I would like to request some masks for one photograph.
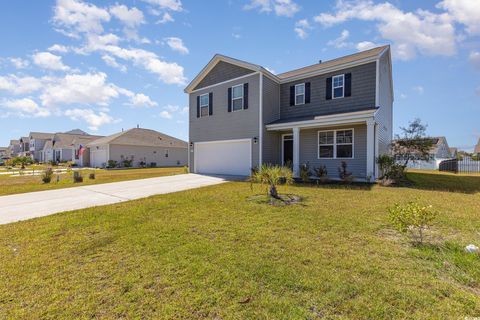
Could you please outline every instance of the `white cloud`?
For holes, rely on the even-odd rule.
[[[189,107],[183,107],[180,112],[180,114],[185,115],[189,113]]]
[[[30,63],[29,61],[24,59],[12,57],[13,58],[8,58],[8,59],[13,66],[18,69],[23,69],[28,67]]]
[[[478,0],[444,0],[436,6],[445,10],[449,12],[457,22],[462,24],[466,26],[467,32],[473,35],[480,34],[480,6]]]
[[[166,37],[168,38],[164,38],[164,40],[170,48],[174,51],[178,52],[182,54],[188,54],[189,52],[188,48],[184,45],[183,40],[177,37]]]
[[[232,37],[236,39],[240,39],[241,38],[241,34],[237,33],[233,32],[235,33],[232,33]]]
[[[404,12],[388,2],[377,4],[370,0],[362,0],[350,2],[338,0],[335,14],[326,13],[322,13],[314,18],[315,21],[327,27],[345,22],[349,20],[355,19],[378,22],[378,28],[379,32],[383,38],[393,42],[392,47],[397,58],[404,60],[408,60],[414,58],[418,52],[427,55],[439,55],[450,56],[456,54],[456,41],[455,30],[452,19],[448,13],[435,14],[425,10],[418,10],[415,12]]]
[[[480,52],[476,51],[472,51],[469,56],[469,60],[473,66],[479,70],[480,70]]]
[[[126,6],[117,4],[114,6],[110,7],[110,14],[114,16],[118,19],[129,28],[136,28],[141,25],[145,23],[143,12],[135,7],[130,9]]]
[[[358,43],[357,42],[356,46],[355,46],[358,51],[362,51],[371,49],[378,46],[378,45],[372,42],[368,41],[363,41]]]
[[[22,94],[26,94],[34,92],[39,90],[42,86],[42,81],[47,81],[47,78],[42,79],[38,79],[34,77],[28,76],[23,77],[19,77],[15,75],[10,75],[6,76],[0,76],[0,90],[4,90],[16,95]]]
[[[269,13],[274,12],[278,16],[292,17],[300,10],[300,6],[292,0],[250,0],[250,2],[244,6],[244,10],[258,9],[262,13]]]
[[[65,71],[69,70],[69,67],[63,64],[61,56],[54,55],[49,52],[38,52],[33,55],[33,62],[40,67],[46,69],[60,71]]]
[[[337,48],[343,48],[349,46],[350,44],[345,41],[349,38],[350,34],[348,30],[344,29],[341,33],[339,37],[334,40],[329,41],[327,44],[331,46],[333,46]]]
[[[159,9],[166,10],[176,11],[179,12],[183,10],[181,1],[179,0],[143,0],[143,1],[153,5],[155,5],[159,7]]]
[[[104,31],[102,23],[110,21],[110,15],[107,10],[85,2],[74,0],[58,0],[54,9],[54,15],[53,20],[56,25],[62,28],[66,28],[65,34],[70,35],[72,37],[78,37],[78,32],[85,33],[100,33]]]
[[[102,111],[95,113],[95,111],[91,109],[82,109],[77,108],[73,109],[69,109],[64,112],[64,115],[75,121],[82,120],[86,122],[90,126],[88,127],[90,130],[97,131],[101,125],[108,124],[117,122],[121,121],[119,119],[115,119],[106,113]]]
[[[108,55],[103,55],[102,58],[103,61],[108,65],[119,70],[124,73],[127,71],[127,67],[124,65],[119,64],[116,60],[116,59]]]
[[[69,50],[69,48],[63,45],[55,44],[53,45],[47,49],[48,51],[62,53],[67,53]]]
[[[39,107],[36,102],[29,98],[24,98],[20,99],[8,99],[10,100],[5,99],[0,102],[0,106],[7,109],[12,110],[12,114],[17,116],[24,117],[46,117],[50,115],[50,111],[48,109]]]
[[[158,105],[158,104],[150,99],[150,97],[144,94],[140,93],[141,94],[135,94],[132,96],[131,97],[130,103],[129,105],[136,107],[153,107]]]
[[[165,12],[160,20],[157,21],[156,24],[165,24],[169,22],[173,22],[175,21],[173,17],[167,12]]]
[[[302,39],[306,39],[308,36],[308,32],[306,31],[313,28],[311,26],[307,19],[304,19],[297,21],[295,24],[294,30],[299,38]]]
[[[162,118],[167,119],[171,119],[173,118],[172,114],[168,111],[166,110],[164,110],[160,112],[159,116]]]
[[[268,67],[265,67],[266,70],[273,74],[276,74],[276,71],[275,70]]]
[[[424,93],[424,91],[425,91],[423,86],[419,85],[417,86],[416,86],[412,88],[416,93],[420,94],[420,95]]]
[[[407,99],[408,96],[406,94],[402,93],[400,95],[401,100],[402,99]]]

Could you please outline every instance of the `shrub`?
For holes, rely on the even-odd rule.
[[[311,173],[310,168],[310,166],[308,162],[307,163],[300,165],[300,177],[304,183],[308,183],[310,180]]]
[[[352,182],[354,178],[352,174],[352,173],[347,170],[347,163],[344,161],[341,162],[341,167],[338,168],[339,174],[340,179],[345,183],[350,183]]]
[[[16,157],[12,159],[12,163],[14,166],[19,165],[21,166],[21,169],[25,169],[25,166],[33,163],[33,160],[29,157],[23,156],[19,156],[21,157]]]
[[[291,184],[293,181],[293,174],[291,169],[287,167],[283,166],[263,164],[259,170],[252,170],[251,181],[259,183],[268,185],[268,191],[267,193],[271,198],[280,199],[278,195],[277,189],[277,185],[282,184]]]
[[[73,179],[74,183],[79,183],[83,182],[83,176],[82,176],[80,171],[74,171],[73,174]]]
[[[183,173],[188,174],[189,172],[189,167],[188,166],[184,166],[183,169]]]
[[[107,168],[115,168],[117,165],[117,161],[113,160],[108,160],[107,164]]]
[[[324,183],[328,181],[328,173],[327,169],[325,165],[321,166],[317,168],[314,168],[314,171],[316,176],[321,183]]]
[[[94,180],[96,177],[95,173],[93,172],[89,174],[89,178],[90,180]]]
[[[139,165],[141,168],[145,168],[146,166],[146,162],[145,161],[141,161],[140,160]]]
[[[130,160],[126,159],[124,160],[123,161],[123,166],[129,168],[127,167],[132,167],[132,164],[133,160]]]
[[[53,176],[53,169],[50,167],[49,167],[44,170],[41,178],[43,183],[50,183]]]
[[[388,185],[401,182],[405,180],[405,168],[403,165],[397,164],[392,156],[388,155],[381,155],[376,160],[380,170],[384,176],[380,177],[382,185]]]
[[[410,234],[411,240],[419,243],[423,243],[424,237],[424,232],[432,223],[438,214],[433,210],[431,205],[423,206],[415,202],[410,202],[405,205],[396,204],[388,210],[391,222],[396,229],[400,232]]]

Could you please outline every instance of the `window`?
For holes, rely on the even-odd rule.
[[[165,149],[165,157],[168,158],[169,154],[169,150],[167,149]]]
[[[301,83],[303,84],[299,84],[295,85],[295,105],[300,105],[305,104],[305,83]]]
[[[334,99],[337,98],[343,98],[344,96],[344,75],[342,74],[343,75],[338,75],[333,77],[332,82],[333,82],[332,89],[332,96]]]
[[[209,93],[200,96],[200,115],[201,117],[208,116],[209,114]]]
[[[232,110],[235,111],[242,110],[244,106],[243,96],[244,96],[244,88],[243,84],[242,84],[232,87]]]
[[[323,131],[318,132],[318,159],[349,159],[353,158],[353,146],[354,140],[353,133],[353,129],[349,129],[345,130],[341,130]]]

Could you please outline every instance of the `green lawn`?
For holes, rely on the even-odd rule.
[[[75,187],[85,185],[113,182],[128,180],[148,178],[162,176],[178,174],[184,173],[184,168],[174,167],[169,168],[156,168],[136,169],[114,170],[81,170],[84,179],[83,183],[73,183],[73,172],[58,174],[59,180],[58,184],[56,181],[57,174],[55,173],[51,183],[47,184],[42,183],[41,176],[14,176],[0,175],[0,196],[5,195],[62,188]],[[89,173],[95,173],[95,180],[89,179]]]
[[[301,195],[305,199],[302,205],[273,207],[247,199],[263,190],[257,185],[252,191],[249,183],[236,182],[108,206],[55,215],[0,227],[0,318],[53,319],[336,319],[460,319],[480,316],[480,257],[463,253],[463,247],[470,242],[480,246],[480,178],[411,172],[409,178],[416,183],[410,188],[396,188],[356,186],[282,186],[279,191]],[[386,209],[396,202],[416,200],[433,205],[441,213],[434,227],[430,245],[415,247],[390,228]]]

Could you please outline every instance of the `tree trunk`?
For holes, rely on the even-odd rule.
[[[275,185],[271,183],[269,193],[272,198],[280,199],[279,198],[278,193]]]

